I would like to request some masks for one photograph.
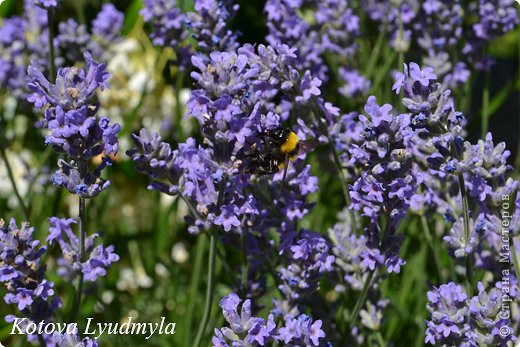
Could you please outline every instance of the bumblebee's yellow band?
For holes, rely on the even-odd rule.
[[[280,150],[283,154],[287,154],[290,153],[295,150],[296,147],[299,141],[298,137],[295,133],[291,131],[288,136],[286,141],[280,146]]]

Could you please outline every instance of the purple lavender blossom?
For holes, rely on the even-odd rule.
[[[361,322],[364,326],[372,331],[376,331],[380,330],[383,320],[383,310],[388,304],[390,300],[381,300],[375,304],[370,303],[366,304],[367,308],[360,311]]]
[[[470,237],[467,240],[464,229],[464,220],[461,216],[453,225],[450,230],[450,235],[444,236],[443,240],[446,242],[449,249],[453,250],[455,258],[462,258],[469,254],[472,254],[476,249],[479,243],[479,238],[483,233],[481,221],[475,221],[470,218],[469,222]],[[484,215],[479,215],[478,220],[484,218]]]
[[[388,104],[381,106],[377,105],[375,97],[370,96],[364,108],[369,117],[360,116],[360,120],[364,125],[364,142],[361,146],[353,145],[350,150],[352,161],[365,168],[358,180],[351,187],[352,207],[357,210],[362,210],[363,214],[371,218],[372,222],[377,222],[378,215],[382,213],[388,213],[395,225],[411,202],[420,180],[412,160],[409,138],[409,129],[410,119],[408,115],[401,115],[395,116],[391,114],[392,107]]]
[[[384,0],[370,0],[363,3],[363,7],[371,19],[379,23],[381,31],[385,27],[390,37],[390,45],[400,52],[407,52],[410,47],[412,39],[412,27],[415,20],[418,16],[420,9],[420,3],[416,0],[405,0],[397,2],[392,2]]]
[[[61,106],[65,111],[73,109],[77,109],[87,105],[88,100],[93,96],[96,89],[103,90],[109,86],[107,81],[110,75],[105,70],[105,64],[101,64],[94,61],[91,55],[87,51],[84,55],[86,63],[86,69],[80,69],[75,67],[69,68],[63,68],[58,71],[55,84],[50,83],[43,75],[40,69],[36,64],[32,64],[28,67],[27,72],[30,79],[29,88],[34,92],[28,97],[28,101],[33,103],[39,109],[48,104],[53,107]],[[51,116],[45,115],[49,118],[56,118]]]
[[[113,4],[108,3],[103,5],[100,11],[92,22],[92,32],[91,39],[86,47],[88,51],[92,52],[92,56],[101,61],[107,61],[112,57],[111,48],[116,44],[122,40],[121,32],[124,24],[124,14],[118,10]]]
[[[343,0],[310,1],[306,0],[290,1],[270,0],[265,3],[264,10],[267,14],[269,34],[266,39],[269,44],[273,46],[283,43],[295,48],[297,52],[299,66],[304,69],[308,69],[315,75],[324,81],[328,79],[328,69],[323,60],[323,53],[334,54],[341,62],[343,66],[347,66],[346,60],[354,54],[357,49],[355,39],[359,33],[359,18],[355,14],[348,1]],[[316,20],[314,25],[305,20],[298,11],[301,6],[307,6],[312,10]]]
[[[69,192],[85,197],[94,197],[109,186],[109,182],[100,177],[102,170],[112,162],[106,156],[94,171],[88,172],[87,162],[91,159],[104,153],[108,155],[117,153],[118,147],[117,135],[121,128],[119,124],[110,125],[107,117],[97,118],[96,113],[99,106],[88,104],[96,89],[102,90],[108,86],[107,80],[109,76],[105,69],[105,65],[97,63],[89,54],[85,53],[87,65],[85,70],[74,67],[59,69],[56,84],[51,84],[43,75],[40,69],[35,65],[28,66],[28,74],[30,79],[29,88],[34,92],[27,98],[38,108],[48,106],[45,110],[45,125],[51,131],[46,137],[46,144],[51,145],[56,152],[66,154],[70,162],[62,161],[58,163],[60,170],[54,175],[53,182],[59,187],[65,187]]]
[[[467,294],[463,291],[462,287],[452,282],[433,289],[427,293],[428,299],[428,303],[427,308],[431,316],[431,320],[427,322],[427,326],[425,343],[435,344],[460,345],[464,342],[469,342],[466,333],[470,330],[467,321],[468,310],[467,303]]]
[[[515,338],[512,336],[502,337],[500,328],[507,327],[510,323],[510,319],[505,317],[509,317],[510,311],[502,311],[502,290],[497,287],[492,288],[487,293],[483,284],[480,281],[477,286],[479,293],[469,301],[469,310],[472,322],[473,329],[470,333],[476,345],[503,345],[509,340]]]
[[[123,25],[124,15],[116,9],[114,5],[110,4],[104,4],[101,10],[92,22],[92,34],[88,33],[85,25],[79,24],[74,19],[69,19],[65,22],[59,23],[59,30],[56,38],[59,48],[62,53],[68,60],[73,62],[82,60],[85,51],[90,52],[95,60],[109,61],[113,54],[112,47],[122,40],[120,35]]]
[[[51,246],[55,241],[59,244],[64,258],[74,272],[67,277],[72,278],[77,274],[82,272],[86,281],[95,282],[98,277],[106,276],[106,270],[115,262],[119,260],[119,256],[113,252],[115,247],[111,246],[105,247],[102,245],[95,246],[95,239],[100,236],[96,233],[92,234],[85,239],[85,258],[80,260],[80,250],[79,239],[72,230],[72,224],[76,224],[76,220],[71,218],[67,219],[62,219],[52,216],[49,220],[51,225],[49,229],[49,234],[46,240]]]
[[[342,66],[339,70],[339,74],[345,84],[339,88],[339,93],[345,96],[350,98],[355,97],[364,96],[368,91],[370,87],[371,83],[368,79],[355,70],[350,71],[345,69]]]
[[[34,4],[33,0],[26,0],[24,3],[24,11],[23,15],[4,19],[0,28],[0,52],[2,52],[0,59],[0,89],[8,89],[10,93],[20,100],[24,101],[27,96],[26,73],[26,68],[30,61],[36,61],[45,71],[48,64],[48,49],[49,49],[46,11]],[[57,57],[55,62],[58,66],[63,60]],[[56,47],[56,40],[54,43]]]
[[[242,301],[236,294],[232,293],[221,300],[220,305],[222,309],[224,317],[230,326],[230,328],[225,327],[220,329],[215,329],[215,335],[212,340],[214,347],[223,346],[228,346],[228,340],[232,346],[244,345],[251,346],[267,346],[269,342],[276,338],[276,325],[273,320],[273,316],[271,314],[267,321],[262,318],[252,316],[250,300],[245,300],[242,305],[240,315],[238,312],[238,307]]]
[[[46,246],[40,246],[40,242],[34,239],[34,229],[26,222],[19,228],[13,218],[8,225],[0,218],[0,281],[5,284],[7,291],[4,297],[5,303],[17,306],[21,316],[35,322],[48,321],[52,316],[53,312],[61,306],[61,301],[58,297],[54,297],[54,283],[45,279],[45,265],[40,261],[46,250]],[[11,322],[15,317],[11,315],[5,317],[7,322]],[[33,340],[37,337],[30,334],[29,339]]]
[[[224,317],[229,324],[230,328],[225,327],[220,329],[215,329],[215,335],[212,340],[214,347],[231,346],[268,346],[273,341],[282,342],[284,346],[294,347],[299,346],[322,346],[325,333],[321,328],[322,324],[321,320],[314,321],[309,317],[305,315],[301,315],[295,318],[290,318],[286,320],[281,328],[278,330],[271,314],[266,322],[263,318],[254,317],[251,312],[251,300],[245,300],[242,306],[240,315],[237,310],[242,300],[235,294],[233,293],[221,299],[220,306],[222,308]]]
[[[57,347],[68,347],[72,346],[91,347],[98,347],[97,339],[90,339],[88,336],[82,339],[77,335],[64,334],[54,333],[52,337]]]
[[[123,26],[124,18],[124,14],[117,10],[113,4],[108,3],[103,5],[100,11],[96,17],[92,22],[92,33],[97,36],[105,38],[107,41],[111,41],[119,35],[119,33]]]
[[[473,29],[476,36],[481,39],[488,40],[501,35],[513,29],[518,23],[518,19],[514,5],[514,0],[479,0],[479,6],[478,10],[479,18],[479,22],[473,25]]]
[[[198,232],[214,224],[221,226],[227,231],[242,229],[244,213],[249,219],[258,214],[253,193],[242,194],[244,180],[235,174],[242,172],[249,159],[247,155],[254,143],[261,146],[261,137],[265,130],[276,127],[293,112],[312,111],[313,107],[326,107],[318,97],[321,81],[307,72],[301,75],[296,66],[294,51],[283,45],[274,48],[261,45],[256,48],[246,44],[235,52],[212,52],[207,60],[199,56],[192,56],[193,65],[199,70],[191,74],[201,89],[194,90],[188,103],[189,113],[199,121],[208,146],[197,146],[191,138],[174,151],[155,134],[143,131],[137,136],[133,136],[137,148],[127,152],[138,164],[138,169],[149,174],[156,181],[149,187],[173,195],[179,193],[193,204],[197,219],[204,218],[193,225],[192,232]],[[287,211],[295,218],[307,213],[305,204],[294,197],[279,199],[279,208]],[[301,182],[294,181],[295,186],[300,186],[307,192],[315,191],[314,184],[301,176]],[[218,204],[219,186],[227,180],[226,193],[220,207]],[[300,130],[306,130],[303,123]],[[277,114],[272,112],[277,107]]]
[[[330,247],[324,238],[316,233],[303,230],[299,237],[289,249],[290,255],[290,262],[288,266],[280,270],[280,277],[282,284],[278,286],[280,290],[284,295],[285,299],[294,305],[302,298],[315,292],[318,288],[318,281],[321,276],[328,272],[332,272],[335,257],[329,253]]]
[[[500,329],[506,327],[510,324],[509,316],[509,312],[502,312],[502,290],[497,286],[486,292],[484,285],[479,282],[478,287],[479,293],[474,297],[469,299],[461,286],[451,282],[428,292],[428,303],[427,308],[430,313],[430,319],[427,323],[425,342],[434,345],[440,344],[462,346],[500,345],[505,346],[508,340],[517,338],[512,335],[506,336],[501,336]]]
[[[180,10],[176,0],[144,0],[144,6],[140,13],[143,17],[144,21],[152,25],[153,30],[150,36],[154,45],[165,47],[172,47],[176,54],[176,63],[182,70],[190,65],[190,59],[193,53],[193,49],[187,42],[189,33],[184,26],[188,16]]]
[[[173,151],[168,144],[164,143],[157,133],[151,134],[143,129],[138,136],[133,135],[133,140],[137,147],[127,152],[137,164],[137,169],[155,179],[148,189],[155,189],[170,195],[180,194],[187,199],[196,203],[194,212],[195,216],[203,217],[203,220],[198,220],[189,230],[195,234],[205,230],[214,224],[223,226],[227,231],[234,230],[240,230],[240,223],[236,223],[236,216],[243,213],[253,215],[258,213],[254,204],[254,197],[237,195],[232,198],[230,193],[228,198],[218,205],[219,187],[236,169],[231,165],[216,162],[211,150],[196,146],[194,140],[190,139],[185,143],[180,145],[178,150]]]
[[[238,48],[237,35],[228,28],[229,23],[239,9],[239,5],[235,4],[230,0],[195,0],[195,12],[188,13],[186,23],[198,45],[198,49],[202,56],[207,56],[214,51],[232,51]]]
[[[325,333],[321,328],[322,324],[321,320],[313,321],[311,318],[303,314],[296,318],[290,319],[286,321],[284,326],[278,330],[279,334],[277,339],[283,342],[285,346],[321,346],[321,340],[325,337]]]
[[[56,40],[61,50],[63,51],[66,58],[71,61],[80,61],[83,57],[83,52],[90,40],[90,36],[87,32],[85,25],[81,25],[71,18],[64,22],[59,23],[58,33]]]
[[[352,289],[357,291],[361,291],[368,277],[369,271],[367,265],[366,257],[370,254],[370,250],[367,244],[367,237],[363,235],[358,236],[352,233],[349,215],[343,212],[342,215],[346,216],[346,220],[336,224],[333,228],[328,231],[333,245],[332,251],[335,256],[335,266],[341,269],[345,283]],[[345,290],[344,286],[338,285],[335,290],[341,291]]]
[[[33,0],[35,4],[45,9],[52,9],[57,8],[60,2],[59,0]]]
[[[154,26],[154,31],[151,35],[154,45],[175,47],[186,39],[186,31],[182,29],[186,17],[179,8],[176,1],[152,0],[145,0],[143,9],[141,10],[141,14],[144,18],[145,22],[149,22]]]

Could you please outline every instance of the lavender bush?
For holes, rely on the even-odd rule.
[[[228,0],[151,0],[122,2],[7,0],[0,4],[0,220],[1,344],[52,346],[313,346],[515,346],[519,339],[520,199],[518,178],[520,161],[518,86],[520,31],[517,6],[513,0],[426,1],[268,0],[260,3]]]

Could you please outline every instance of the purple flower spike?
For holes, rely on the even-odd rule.
[[[77,223],[73,218],[63,219],[52,217],[49,220],[51,225],[49,229],[49,234],[46,240],[51,244],[55,241],[58,243],[62,251],[67,268],[62,268],[62,272],[68,272],[68,269],[73,269],[74,273],[67,274],[72,278],[80,271],[84,273],[84,280],[94,282],[99,277],[106,276],[106,270],[110,268],[111,264],[119,260],[119,256],[113,252],[115,247],[111,246],[105,247],[102,245],[94,246],[94,240],[100,236],[96,232],[85,239],[85,261],[81,261],[79,257],[79,248],[80,250],[79,240],[72,229],[72,225]]]
[[[41,246],[38,240],[33,239],[34,229],[24,222],[19,229],[14,218],[7,224],[0,218],[0,281],[5,285],[7,292],[4,297],[5,303],[17,306],[21,316],[35,322],[51,320],[53,312],[62,305],[60,299],[54,296],[54,283],[45,279],[45,265],[40,261],[46,250],[46,246]],[[5,317],[8,322],[15,318],[14,316]],[[28,333],[30,340],[36,336]]]
[[[52,84],[45,78],[37,65],[33,64],[27,69],[30,81],[29,88],[34,92],[27,98],[39,108],[46,106],[44,123],[50,131],[45,140],[47,145],[51,145],[56,152],[66,154],[70,161],[61,160],[57,163],[60,169],[54,174],[53,183],[59,187],[64,187],[70,192],[88,198],[94,197],[109,186],[110,182],[100,177],[103,169],[111,164],[110,157],[104,157],[96,168],[89,173],[88,164],[90,160],[103,154],[107,155],[111,154],[115,156],[118,150],[118,141],[117,136],[121,128],[119,124],[109,125],[109,118],[103,117],[99,119],[96,115],[99,105],[88,104],[98,88],[102,90],[108,86],[108,74],[105,70],[105,65],[95,62],[89,53],[85,53],[86,66],[83,70],[76,67],[58,69],[56,83]]]

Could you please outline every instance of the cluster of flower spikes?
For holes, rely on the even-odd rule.
[[[386,29],[390,37],[390,45],[400,52],[404,52],[409,49],[412,39],[412,26],[420,10],[420,2],[416,0],[402,0],[398,1],[380,0],[370,0],[363,2],[363,6],[370,19],[381,24],[381,29]]]
[[[234,52],[214,52],[210,54],[210,64],[204,64],[199,56],[193,56],[194,65],[201,70],[192,74],[202,89],[194,90],[188,103],[189,114],[197,118],[205,137],[206,147],[197,146],[191,138],[175,151],[157,135],[144,130],[132,138],[138,147],[127,152],[136,163],[138,170],[149,175],[155,181],[148,187],[173,195],[180,193],[193,207],[195,219],[189,231],[197,233],[209,229],[213,223],[234,234],[246,234],[248,253],[255,261],[249,270],[250,275],[262,273],[254,270],[263,263],[259,259],[267,257],[265,248],[273,250],[267,235],[269,228],[282,225],[287,242],[282,242],[287,249],[291,245],[296,234],[293,225],[309,211],[305,196],[317,190],[317,179],[310,175],[308,166],[299,171],[289,168],[287,175],[287,189],[275,199],[275,212],[272,199],[264,199],[260,205],[257,200],[258,178],[254,184],[249,179],[249,175],[241,175],[237,163],[246,159],[247,151],[264,130],[279,127],[280,119],[288,118],[292,109],[310,108],[309,104],[314,101],[327,112],[327,106],[314,99],[319,90],[315,87],[321,83],[308,73],[301,76],[295,65],[294,52],[285,46],[274,48],[261,45],[257,48],[258,54],[249,44]],[[224,193],[219,205],[219,192],[222,188]],[[281,181],[281,173],[274,177],[274,181]],[[273,113],[273,109],[283,112],[283,116]],[[253,230],[249,230],[252,225],[259,226]]]
[[[289,1],[279,0],[268,0],[265,5],[264,10],[267,14],[269,34],[265,40],[272,45],[283,43],[298,49],[298,62],[301,67],[309,70],[322,80],[328,80],[328,68],[323,59],[324,54],[334,55],[340,66],[338,71],[342,84],[339,90],[341,94],[350,97],[364,95],[370,86],[370,82],[353,67],[349,58],[353,56],[357,50],[355,40],[359,34],[359,19],[348,0],[328,0],[324,1],[306,0]],[[316,20],[312,23],[308,19],[312,17]],[[303,7],[307,10],[299,11]]]
[[[508,32],[513,30],[519,23],[519,21],[514,0],[480,0],[469,3],[468,10],[472,13],[478,13],[478,21],[472,25],[470,33],[468,33],[463,50],[463,54],[468,56],[470,61],[477,70],[488,70],[494,62],[491,57],[484,55],[484,49],[487,43]]]
[[[113,53],[110,49],[121,40],[120,33],[123,27],[124,17],[123,13],[117,10],[115,6],[111,4],[104,4],[96,17],[92,22],[91,28],[91,34],[88,33],[85,25],[77,23],[74,19],[70,18],[65,22],[59,23],[58,32],[56,39],[57,44],[64,57],[73,62],[82,60],[84,51],[89,51],[96,61],[109,61]]]
[[[255,140],[264,130],[280,126],[280,118],[287,118],[292,108],[307,107],[319,90],[315,86],[320,81],[307,74],[302,77],[292,64],[294,60],[293,52],[285,46],[281,46],[276,49],[260,45],[257,54],[252,46],[247,45],[234,52],[214,52],[210,54],[210,64],[204,64],[198,56],[193,56],[193,63],[200,71],[191,74],[201,88],[193,91],[188,104],[188,113],[198,119],[205,138],[206,147],[197,146],[194,140],[190,139],[179,146],[178,150],[173,150],[156,135],[143,130],[139,136],[133,136],[137,148],[127,152],[138,165],[138,169],[157,179],[150,187],[168,194],[180,193],[195,204],[198,213],[208,222],[223,226],[226,231],[234,230],[240,232],[241,223],[239,217],[245,214],[253,215],[258,213],[253,195],[241,195],[241,188],[248,183],[240,173],[237,163],[246,159],[246,151],[251,147],[249,140]],[[220,207],[216,211],[219,183],[226,177],[233,178],[226,183],[235,187],[224,187],[226,195]],[[266,110],[279,109],[285,115],[278,115]],[[280,96],[280,105],[275,105],[274,100]],[[199,229],[205,229],[204,223],[196,225]],[[161,178],[165,178],[170,182],[162,183]]]
[[[448,0],[426,0],[422,4],[418,1],[414,0],[399,1],[395,2],[384,0],[373,0],[366,3],[365,7],[369,14],[370,18],[386,28],[391,38],[390,44],[401,52],[409,52],[413,42],[417,42],[425,65],[434,67],[438,76],[442,77],[445,85],[453,86],[465,83],[470,75],[466,62],[462,61],[452,64],[450,49],[454,49],[464,40],[460,39],[465,36],[463,29],[463,21],[464,9],[459,0],[452,1]]]
[[[197,118],[206,137],[235,145],[228,151],[234,157],[233,162],[243,161],[247,162],[247,154],[250,148],[250,143],[258,144],[257,140],[263,130],[275,128],[293,112],[300,114],[315,112],[312,108],[318,108],[327,114],[335,111],[317,98],[321,81],[306,72],[302,76],[296,67],[295,51],[285,46],[267,47],[260,45],[256,53],[251,45],[245,45],[239,49],[237,53],[211,53],[211,65],[204,65],[194,56],[194,65],[200,69],[201,73],[195,72],[191,74],[203,89],[193,91],[188,106],[190,113]],[[273,200],[255,199],[258,214],[253,221],[241,225],[261,225],[263,230],[258,236],[265,245],[268,227],[282,226],[280,251],[287,251],[291,264],[280,272],[287,300],[299,295],[295,290],[311,292],[316,286],[316,279],[325,272],[330,271],[330,266],[318,266],[307,269],[305,265],[315,257],[316,262],[323,256],[325,260],[328,255],[328,248],[324,239],[307,232],[297,233],[294,227],[296,221],[304,217],[309,211],[310,206],[306,202],[307,194],[317,191],[317,178],[310,176],[310,167],[306,166],[300,170],[290,167],[287,174],[288,187]],[[312,256],[299,259],[291,249],[291,245],[296,245],[300,241],[306,243]],[[311,131],[300,116],[299,123],[299,137],[304,138],[306,131]],[[249,188],[251,200],[257,188],[254,183]],[[274,177],[273,182],[280,181],[281,173]]]
[[[346,209],[338,214],[339,221],[329,231],[329,236],[333,246],[332,251],[335,256],[335,266],[341,270],[345,284],[350,288],[356,291],[361,291],[368,278],[370,271],[374,269],[370,249],[366,235],[356,235],[353,231],[353,223],[351,223],[351,216]],[[343,292],[347,289],[344,284],[338,284],[335,289],[337,292]]]
[[[306,200],[307,194],[317,191],[317,179],[310,175],[308,166],[296,170],[291,166],[287,171],[287,187],[281,193],[279,188],[272,189],[273,196],[278,191],[277,199],[264,199],[258,190],[265,178],[249,179],[250,175],[241,175],[251,160],[248,156],[252,147],[261,148],[265,130],[277,128],[293,114],[310,114],[316,109],[323,113],[326,120],[331,120],[336,109],[317,98],[321,81],[313,77],[309,71],[301,74],[295,50],[279,43],[269,46],[260,45],[256,47],[245,45],[236,49],[236,36],[224,26],[238,8],[227,1],[196,1],[195,6],[196,13],[188,14],[188,23],[193,36],[202,40],[199,44],[199,53],[192,56],[191,61],[195,71],[191,74],[200,88],[192,91],[188,106],[188,114],[197,118],[204,135],[204,146],[197,146],[191,138],[174,150],[156,135],[143,130],[133,138],[137,147],[127,152],[137,164],[137,169],[154,179],[149,187],[171,195],[180,194],[192,209],[190,232],[198,233],[208,229],[214,224],[229,232],[222,236],[222,241],[239,245],[243,244],[237,237],[245,237],[248,263],[250,262],[247,288],[236,288],[253,296],[265,287],[264,271],[259,270],[275,249],[267,231],[273,227],[284,230],[280,249],[291,257],[290,247],[299,236],[294,227],[297,220],[308,213],[310,207]],[[300,139],[317,134],[316,129],[311,129],[299,118],[297,131]],[[301,278],[315,280],[314,270]],[[288,281],[298,274],[285,271]],[[273,182],[281,181],[282,173],[273,176]],[[315,288],[317,284],[308,282],[308,288]],[[301,263],[303,259],[295,259],[295,263]],[[324,238],[315,244],[324,244]],[[315,252],[326,254],[322,249]],[[316,242],[313,236],[311,244]]]
[[[507,225],[507,215],[503,214],[510,209],[504,207],[504,203],[512,205],[512,200],[517,194],[519,183],[509,176],[512,167],[506,163],[510,153],[506,148],[504,142],[494,145],[492,137],[489,132],[484,140],[480,139],[474,146],[466,142],[464,148],[465,155],[472,164],[470,171],[464,175],[470,200],[478,211],[478,215],[470,217],[470,242],[469,247],[465,241],[462,217],[454,223],[449,235],[444,238],[456,257],[460,257],[474,250],[477,267],[496,273],[500,273],[499,256],[503,250],[503,231],[509,229],[510,234],[515,235],[512,224]],[[514,213],[519,213],[515,208]]]
[[[394,88],[398,92],[403,89],[404,93],[403,104],[408,110],[414,129],[413,141],[415,150],[414,155],[428,179],[424,179],[425,193],[422,197],[422,203],[444,214],[446,220],[454,223],[450,235],[445,238],[457,259],[474,252],[478,246],[478,241],[486,241],[492,245],[499,241],[495,235],[499,230],[496,212],[503,196],[513,196],[518,188],[518,182],[506,176],[511,168],[507,163],[510,152],[506,150],[504,142],[494,146],[491,134],[486,135],[486,140],[479,140],[475,146],[464,140],[464,116],[455,110],[450,96],[451,91],[442,87],[437,81],[432,68],[421,69],[416,63],[410,63],[409,68],[405,64],[404,73],[399,73]],[[449,192],[440,193],[438,181],[440,180],[456,182],[457,178],[465,182],[469,196],[478,208],[479,216],[471,216],[469,237],[464,234],[464,221],[461,216],[462,212],[453,208],[460,205],[460,193],[454,199]]]
[[[436,183],[435,177],[443,180],[449,179],[454,170],[454,165],[459,161],[448,161],[447,157],[452,158],[462,158],[463,152],[464,125],[466,121],[462,113],[455,111],[450,90],[443,88],[441,84],[437,82],[437,76],[431,67],[421,69],[419,65],[413,62],[408,65],[404,64],[404,73],[397,73],[393,88],[398,94],[403,89],[404,95],[402,102],[406,109],[411,120],[411,127],[413,131],[411,138],[414,159],[420,166],[425,174],[430,176],[424,180],[426,186]],[[434,203],[438,201],[432,197],[423,197],[422,204]],[[451,213],[447,211],[450,215],[447,219],[454,219]],[[453,155],[448,154],[451,150]]]
[[[428,301],[427,308],[432,318],[427,322],[425,342],[434,345],[467,346],[506,346],[507,342],[515,339],[514,334],[504,334],[505,329],[512,329],[507,325],[511,322],[509,318],[510,312],[502,312],[502,290],[498,285],[487,292],[482,283],[478,283],[478,294],[470,299],[462,287],[452,282],[437,287],[427,293]],[[516,290],[510,293],[512,299],[519,297]]]
[[[436,73],[446,86],[455,87],[467,82],[472,68],[479,70],[489,69],[493,61],[490,57],[484,55],[484,49],[486,44],[493,39],[510,31],[518,24],[518,20],[513,0],[476,0],[464,2],[457,0],[427,0],[421,3],[415,0],[399,1],[395,2],[386,0],[372,0],[365,3],[365,8],[371,19],[386,27],[392,40],[391,44],[402,52],[408,52],[414,41],[418,43],[424,64],[435,68]],[[467,24],[468,13],[474,13],[478,14],[476,22]],[[452,59],[457,51],[463,51],[463,56],[453,63]]]
[[[276,302],[277,308],[274,313],[287,317],[288,314],[293,315],[299,311],[298,306],[304,299],[312,298],[312,294],[318,290],[319,280],[324,273],[332,272],[335,258],[331,253],[330,246],[328,243],[320,234],[306,230],[302,230],[287,251],[289,258],[289,264],[280,270],[280,280],[283,282],[279,285],[279,289],[283,296],[282,302]]]
[[[430,208],[439,210],[445,215],[445,219],[453,224],[449,234],[443,238],[455,258],[476,257],[476,266],[489,271],[494,275],[500,274],[499,255],[502,248],[500,242],[504,228],[499,209],[504,197],[511,201],[518,188],[518,182],[506,176],[511,167],[506,163],[510,153],[505,148],[504,142],[494,146],[491,134],[487,135],[485,140],[479,140],[475,146],[464,140],[464,120],[462,114],[454,110],[453,102],[450,98],[450,90],[445,90],[437,81],[432,68],[421,69],[417,64],[411,63],[409,69],[405,64],[404,73],[398,75],[394,88],[398,93],[402,87],[404,91],[403,103],[409,112],[414,128],[413,142],[416,148],[415,157],[425,176],[423,183],[426,188],[426,193],[422,198]],[[460,325],[453,329],[454,338],[442,323],[427,332],[427,341],[438,341],[440,336],[434,335],[435,331],[447,338],[462,339],[458,342],[476,346],[483,342],[480,338],[493,339],[499,338],[496,326],[479,326],[478,335],[473,327],[463,329]],[[450,209],[445,207],[461,205],[460,186],[457,187],[458,199],[452,199],[450,193],[440,194],[434,190],[439,188],[438,180],[457,180],[467,186],[466,192],[478,212],[477,216],[469,213],[469,220],[465,221],[460,210]],[[441,287],[448,291],[458,286],[452,283]],[[432,309],[432,323],[440,319],[438,314]],[[484,286],[479,284],[479,295],[484,297]],[[514,228],[510,224],[505,227],[514,233]],[[457,324],[468,320],[467,316]],[[511,276],[511,281],[516,281],[515,276]],[[514,216],[519,214],[515,208]],[[465,230],[466,221],[469,230]]]
[[[151,23],[153,27],[151,37],[155,45],[169,47],[177,47],[180,43],[184,42],[187,37],[186,32],[183,27],[186,18],[184,14],[178,6],[176,1],[154,0],[144,0],[144,6],[140,13],[143,17],[145,21]]]
[[[22,317],[26,318],[30,321],[37,323],[42,321],[47,322],[51,319],[53,312],[61,306],[61,301],[58,297],[54,297],[53,283],[45,279],[45,265],[41,263],[41,259],[46,250],[46,246],[40,246],[40,242],[34,239],[34,228],[24,221],[19,229],[14,219],[10,220],[8,225],[0,218],[0,282],[4,283],[7,293],[4,297],[5,303],[16,305]],[[13,322],[17,316],[9,315],[4,318],[8,323]],[[37,340],[37,336],[29,333],[28,340],[33,341]],[[46,335],[45,339],[51,338]]]
[[[8,90],[10,94],[24,101],[28,92],[26,86],[26,67],[30,61],[35,61],[41,66],[46,69],[48,64],[48,51],[49,47],[48,43],[47,16],[45,10],[35,5],[33,0],[26,0],[24,3],[24,12],[22,16],[14,16],[10,18],[4,19],[0,28],[0,90]],[[58,58],[55,63],[60,63]]]
[[[67,219],[52,217],[48,221],[50,221],[49,236],[45,239],[50,246],[56,241],[59,245],[63,254],[63,258],[58,259],[58,264],[62,266],[57,270],[61,277],[67,278],[72,281],[78,273],[82,273],[85,281],[95,282],[98,277],[106,275],[106,270],[110,267],[112,263],[119,260],[119,256],[113,252],[115,247],[111,246],[105,247],[101,245],[94,246],[95,239],[100,236],[96,233],[92,234],[85,239],[84,248],[85,259],[80,259],[80,246],[78,237],[72,230],[71,225],[76,223],[76,220],[71,218]]]
[[[454,88],[467,82],[470,75],[471,74],[464,59],[453,64],[451,50],[461,50],[463,47],[458,47],[461,43],[465,34],[463,31],[463,22],[464,10],[460,1],[433,0],[423,2],[421,12],[417,17],[417,21],[413,26],[414,34],[417,38],[418,45],[424,52],[423,64],[427,66],[433,67],[436,73],[443,82],[444,85]]]
[[[229,0],[195,0],[195,12],[188,12],[186,25],[191,31],[191,35],[197,43],[199,52],[201,57],[207,57],[212,51],[232,51],[237,49],[239,45],[237,41],[237,34],[228,28],[229,23],[239,9],[239,5]]]
[[[28,66],[29,88],[32,92],[26,99],[40,109],[45,107],[44,125],[50,131],[46,137],[46,144],[51,145],[56,152],[65,154],[69,161],[62,160],[58,162],[59,170],[54,174],[53,179],[54,184],[59,187],[65,187],[68,191],[81,197],[89,198],[97,195],[108,187],[110,182],[100,177],[102,171],[106,166],[112,164],[108,154],[116,155],[118,148],[118,142],[117,135],[120,130],[120,124],[110,125],[107,117],[98,118],[96,115],[99,105],[91,104],[90,100],[97,89],[103,90],[108,84],[109,73],[105,71],[105,65],[95,62],[89,53],[85,53],[86,67],[82,69],[75,67],[59,68],[55,84],[48,81],[36,63]],[[89,171],[88,162],[95,157],[99,156],[104,152],[105,156],[100,164],[94,170]]]
[[[221,300],[220,305],[224,316],[230,327],[224,327],[220,329],[215,329],[215,335],[212,340],[213,347],[248,346],[254,347],[261,346],[267,346],[274,342],[282,343],[285,346],[324,346],[325,333],[321,329],[322,322],[319,320],[314,321],[304,314],[286,321],[282,327],[278,328],[274,320],[273,315],[269,315],[267,320],[252,315],[251,302],[249,299],[243,302],[240,309],[240,315],[238,312],[239,306],[242,300],[236,294],[232,293]]]
[[[328,231],[332,246],[332,251],[335,257],[334,270],[341,276],[331,277],[336,283],[334,290],[339,293],[344,293],[348,291],[354,291],[361,292],[368,281],[370,281],[369,293],[367,303],[359,312],[360,322],[351,329],[352,338],[359,345],[363,345],[365,339],[363,331],[368,329],[369,332],[378,331],[381,327],[384,315],[384,311],[390,300],[381,298],[379,285],[385,276],[371,277],[378,264],[384,263],[384,257],[374,244],[370,242],[371,236],[367,233],[358,235],[354,233],[356,223],[352,221],[353,216],[347,207],[338,214],[338,222]],[[396,262],[391,270],[395,272],[400,272],[400,268],[405,262],[395,257],[391,260]],[[398,253],[398,238],[393,247]]]
[[[229,23],[240,7],[229,0],[195,0],[195,12],[184,13],[175,0],[170,1],[160,0],[145,0],[141,14],[146,22],[152,24],[153,28],[151,35],[154,44],[163,47],[172,47],[176,54],[176,65],[182,70],[191,68],[191,57],[195,54],[204,60],[212,51],[234,51],[238,46],[236,33],[229,29]],[[197,44],[196,48],[192,47],[192,43],[188,40],[191,36]]]

